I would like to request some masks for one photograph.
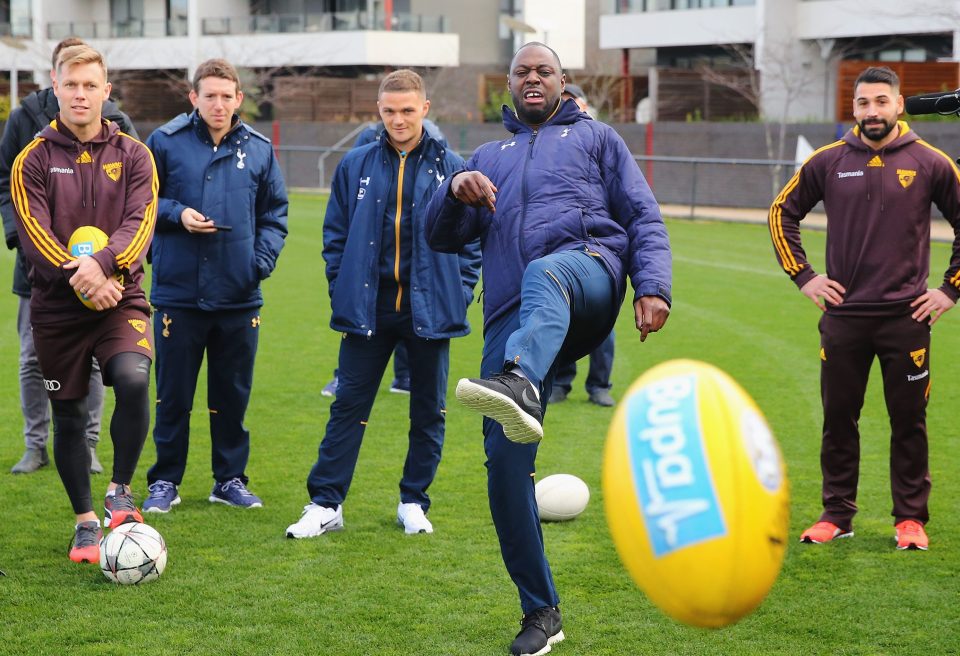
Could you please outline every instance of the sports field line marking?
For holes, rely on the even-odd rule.
[[[692,264],[752,274],[780,278],[784,277],[784,273],[778,269],[764,269],[751,267],[723,262],[714,262],[708,261],[698,258],[684,256],[674,253],[673,258],[674,262],[680,262],[688,264]]]

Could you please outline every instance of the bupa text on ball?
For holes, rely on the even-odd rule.
[[[651,385],[640,394],[630,398],[627,410],[627,424],[630,436],[629,455],[637,492],[654,554],[658,557],[702,541],[725,535],[726,528],[705,457],[696,392],[696,378],[691,375],[668,378]]]

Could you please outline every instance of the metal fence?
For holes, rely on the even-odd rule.
[[[794,173],[797,165],[794,161],[778,160],[656,156],[633,155],[651,185],[659,202],[689,208],[690,216],[698,215],[698,207],[769,209],[771,201]],[[330,147],[282,145],[277,149],[280,163],[289,187],[302,188],[328,188],[337,164],[350,147],[356,135],[364,126],[360,126]],[[462,151],[461,156],[468,158],[471,153]]]
[[[654,191],[658,202],[689,207],[689,216],[696,216],[700,207],[766,209],[797,169],[798,163],[791,160],[746,159],[690,157],[650,156],[633,155]]]

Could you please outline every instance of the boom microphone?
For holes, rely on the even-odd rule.
[[[910,114],[914,115],[933,114],[951,114],[960,110],[960,89],[955,91],[913,96],[906,98],[905,103],[905,111]]]

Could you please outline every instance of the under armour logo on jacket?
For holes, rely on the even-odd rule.
[[[508,143],[501,145],[501,151],[505,150],[507,147],[511,147],[516,145],[516,141],[515,140]]]
[[[369,185],[371,179],[369,176],[365,178],[360,178],[360,184],[365,185]]]
[[[567,136],[571,130],[571,128],[567,127],[569,128],[565,128],[560,136],[562,138]]]

